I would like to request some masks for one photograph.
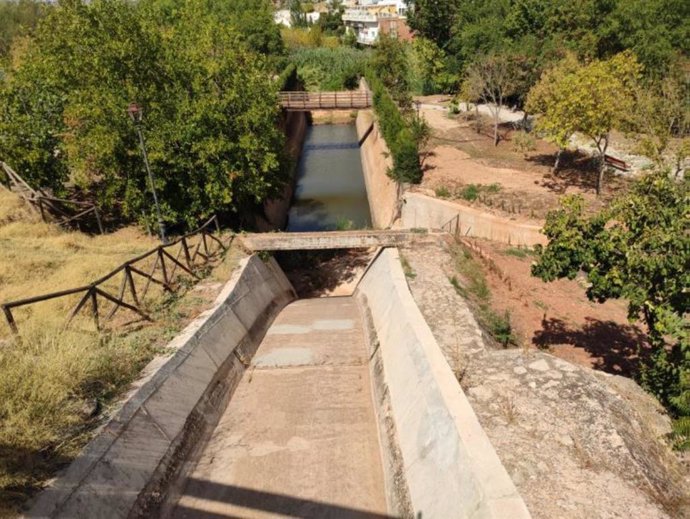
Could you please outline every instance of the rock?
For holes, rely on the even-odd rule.
[[[412,294],[451,366],[461,365],[463,375],[461,383],[481,423],[535,519],[619,518],[624,519],[677,519],[690,517],[690,477],[663,438],[670,432],[670,421],[654,398],[644,392],[634,381],[574,365],[543,352],[493,349],[484,341],[468,305],[450,284],[444,267],[450,260],[445,245],[426,245],[422,248],[405,249],[403,254],[417,275],[408,281]],[[515,420],[506,426],[505,412],[495,401],[497,395],[510,399]]]

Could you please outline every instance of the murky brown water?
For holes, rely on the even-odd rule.
[[[363,175],[355,125],[316,125],[308,128],[300,161],[298,166],[297,181],[293,204],[289,212],[287,231],[334,230],[348,228],[365,228],[371,225],[370,214]]]

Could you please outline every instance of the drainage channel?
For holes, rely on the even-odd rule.
[[[170,517],[181,519],[216,517],[264,518],[269,517],[334,518],[369,517],[388,517],[377,422],[373,402],[363,321],[358,305],[352,296],[298,300],[285,307],[272,324],[185,484],[181,496]]]

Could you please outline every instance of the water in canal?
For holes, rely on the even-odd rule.
[[[332,230],[350,228],[364,228],[370,226],[370,214],[363,175],[355,125],[315,125],[308,128],[297,172],[297,180],[293,203],[289,211],[287,231],[296,231]]]

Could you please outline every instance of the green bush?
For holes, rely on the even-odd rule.
[[[459,196],[463,199],[469,201],[473,201],[477,199],[480,191],[480,187],[475,184],[469,184],[460,190]]]
[[[298,75],[304,82],[307,90],[318,91],[332,91],[357,88],[359,79],[363,75],[368,53],[366,52],[348,47],[322,48],[308,48],[300,49],[291,54],[290,61],[296,66]]]
[[[441,186],[435,189],[435,195],[440,198],[448,198],[452,195],[446,186]]]
[[[369,72],[366,77],[373,94],[373,103],[383,137],[387,144],[393,159],[393,167],[389,170],[388,175],[398,182],[420,183],[423,173],[419,157],[419,132],[413,130],[415,121],[411,119],[415,114],[404,116],[384,85],[373,73]]]

